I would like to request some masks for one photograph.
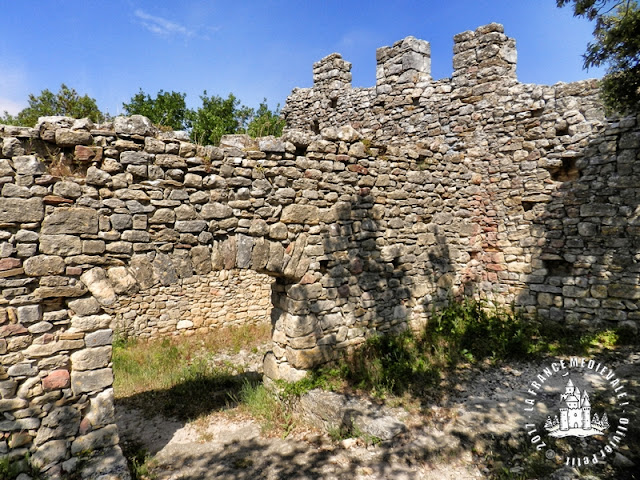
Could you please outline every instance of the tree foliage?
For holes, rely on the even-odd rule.
[[[208,96],[206,89],[200,97],[202,105],[194,110],[188,108],[185,99],[186,93],[159,91],[153,98],[141,89],[127,103],[123,103],[124,112],[128,115],[138,114],[146,116],[157,126],[175,130],[186,130],[190,132],[192,140],[202,144],[219,144],[222,136],[228,134],[247,133],[253,137],[271,135],[280,136],[285,123],[279,114],[279,104],[274,111],[269,109],[266,98],[260,104],[257,110],[244,105],[231,93],[225,98],[216,95]],[[34,126],[40,116],[63,115],[79,118],[87,117],[96,122],[104,121],[105,117],[96,105],[96,101],[86,95],[81,96],[74,90],[62,84],[59,92],[55,94],[48,90],[43,90],[39,96],[29,95],[29,106],[15,116],[5,113],[0,119],[0,123],[27,126]]]
[[[30,93],[28,102],[29,106],[22,110],[15,116],[9,115],[6,111],[0,121],[2,123],[32,127],[35,125],[39,117],[44,116],[48,116],[61,115],[76,118],[89,118],[95,122],[100,122],[104,121],[105,117],[98,107],[95,100],[87,95],[80,96],[75,89],[69,87],[63,83],[56,94],[47,89],[43,90],[38,97]]]
[[[124,112],[128,115],[132,115],[137,114],[146,116],[156,125],[174,130],[187,130],[190,126],[192,112],[187,108],[185,100],[186,94],[172,91],[170,92],[159,91],[154,99],[140,89],[138,93],[132,97],[129,103],[123,103]]]
[[[611,110],[623,113],[640,111],[640,9],[636,0],[556,0],[558,8],[573,4],[574,15],[584,17],[595,22],[594,33],[594,41],[588,44],[584,59],[584,68],[608,65],[607,72],[602,82],[602,93],[606,106]]]
[[[280,116],[279,104],[273,112],[268,107],[267,100],[265,97],[257,109],[253,114],[252,118],[247,127],[247,133],[253,137],[259,137],[271,135],[278,136],[282,135],[282,132],[286,122]]]
[[[249,108],[240,104],[240,102],[231,92],[225,100],[219,96],[208,96],[206,90],[201,97],[202,102],[202,106],[194,112],[191,136],[196,143],[217,145],[224,134],[246,133],[246,128],[253,111]]]

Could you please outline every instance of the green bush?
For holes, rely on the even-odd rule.
[[[523,320],[520,315],[503,308],[493,307],[488,307],[486,302],[465,298],[460,301],[450,300],[446,308],[439,312],[435,312],[425,333],[427,339],[431,339],[432,343],[437,344],[439,339],[445,339],[450,360],[454,363],[461,356],[470,361],[488,358],[499,359],[505,358],[522,357],[529,352],[531,339],[537,331],[534,325]]]

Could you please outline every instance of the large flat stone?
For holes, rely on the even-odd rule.
[[[13,223],[40,222],[44,216],[44,206],[41,198],[30,198],[26,199],[20,198],[8,198],[0,197],[0,223]]]
[[[54,210],[53,213],[45,217],[43,221],[41,233],[46,235],[63,234],[98,234],[98,214],[96,210],[84,207],[59,207]]]
[[[113,383],[113,373],[111,368],[104,368],[99,370],[79,371],[74,371],[71,375],[71,386],[74,394],[79,395],[85,393],[94,393],[99,392],[112,385]]]

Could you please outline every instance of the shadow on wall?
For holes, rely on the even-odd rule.
[[[532,273],[526,278],[528,293],[520,297],[535,301],[539,316],[555,321],[592,328],[616,326],[637,334],[640,317],[637,303],[640,298],[640,163],[637,157],[640,137],[634,116],[612,123],[599,135],[591,140],[582,153],[570,152],[558,158],[549,157],[551,179],[562,182],[547,203],[530,206],[534,214],[531,230],[537,237],[538,242],[532,251]]]

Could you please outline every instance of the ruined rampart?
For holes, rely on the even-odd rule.
[[[334,53],[314,66],[314,87],[294,90],[284,110],[289,127],[282,138],[226,137],[221,147],[192,145],[180,132],[158,132],[144,117],[120,118],[105,126],[63,118],[43,118],[35,128],[1,126],[0,184],[0,334],[1,454],[16,458],[27,454],[51,476],[79,470],[84,479],[103,473],[124,476],[113,412],[111,349],[114,319],[130,299],[162,295],[223,270],[249,270],[272,277],[273,350],[265,357],[265,374],[271,378],[298,379],[310,367],[331,360],[372,334],[426,322],[432,307],[452,293],[466,293],[489,298],[559,322],[623,326],[637,333],[639,260],[640,134],[636,116],[607,123],[593,81],[547,86],[519,84],[515,76],[515,45],[496,24],[455,36],[453,78],[434,81],[430,77],[428,43],[410,38],[378,51],[378,82],[372,89],[351,89],[349,65]]]

